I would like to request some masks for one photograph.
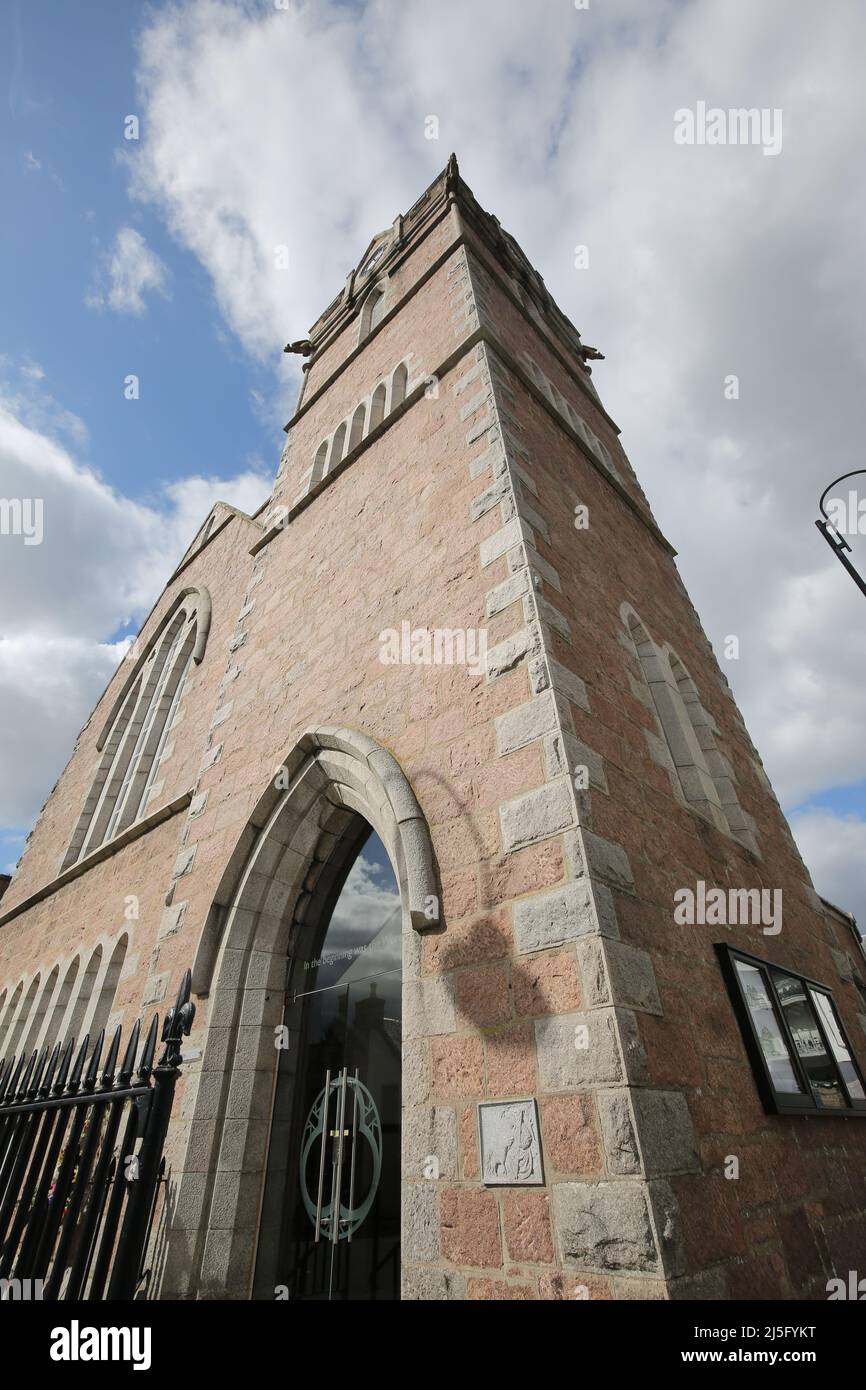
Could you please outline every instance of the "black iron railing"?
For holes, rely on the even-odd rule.
[[[117,1027],[100,1070],[105,1034],[100,1033],[92,1048],[86,1035],[76,1053],[74,1041],[0,1064],[0,1297],[35,1297],[50,1300],[120,1300],[133,1298],[143,1278],[143,1267],[164,1168],[163,1149],[179,1072],[181,1038],[190,1031],[195,1012],[188,970],[162,1028],[163,1053],[155,1067],[159,1016],[154,1016],[139,1052],[142,1025],[135,1023],[118,1069],[122,1030]]]

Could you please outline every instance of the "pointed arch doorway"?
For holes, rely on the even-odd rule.
[[[159,1280],[161,1298],[285,1298],[286,1276],[267,1284],[268,1271],[284,1270],[279,1246],[291,1215],[279,1210],[279,1185],[268,1177],[282,1155],[288,1196],[300,1190],[289,1179],[291,1124],[307,1117],[325,1082],[308,1068],[308,1110],[294,1112],[281,1095],[301,1074],[303,1001],[293,996],[311,993],[294,972],[321,955],[336,904],[373,827],[399,884],[402,961],[402,1038],[418,1038],[425,1028],[417,981],[421,973],[421,934],[439,923],[439,887],[428,826],[406,776],[392,754],[363,733],[343,727],[321,726],[307,730],[291,749],[252,812],[223,871],[200,934],[193,962],[193,992],[208,1004],[201,1070],[190,1078],[189,1119],[179,1137],[175,1200]],[[414,1202],[414,1188],[427,1180],[403,1173],[403,1218]],[[379,1187],[394,1167],[384,1144]],[[355,1068],[347,1063],[346,1106],[351,1112],[355,1090],[347,1080]],[[287,1028],[289,1047],[275,1049],[275,1032]],[[417,1108],[414,1090],[407,1094],[404,1072],[402,1105]],[[383,1278],[374,1296],[390,1297]],[[370,1297],[347,1288],[344,1297]],[[388,1005],[381,1019],[396,1017]]]
[[[402,907],[399,887],[386,849],[371,826],[359,816],[344,838],[344,860],[335,882],[312,903],[307,928],[290,962],[261,1213],[253,1297],[327,1301],[398,1299],[400,1284],[400,1192],[402,953]]]

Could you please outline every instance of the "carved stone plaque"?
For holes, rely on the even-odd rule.
[[[535,1099],[513,1101],[484,1103],[478,1105],[480,1149],[483,1181],[486,1185],[544,1185],[537,1107]]]

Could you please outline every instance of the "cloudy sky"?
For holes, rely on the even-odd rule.
[[[866,358],[866,293],[863,279],[866,8],[856,0],[579,0],[381,0],[377,3],[228,0],[142,5],[136,0],[8,0],[0,12],[0,72],[6,92],[0,146],[5,215],[0,226],[0,496],[44,498],[43,544],[0,536],[0,865],[12,863],[92,704],[215,496],[252,510],[266,494],[297,385],[297,361],[281,354],[331,300],[373,233],[407,210],[454,149],[473,192],[517,238],[587,342],[607,353],[593,376],[666,533],[820,890],[866,919],[866,740],[862,737],[866,604],[813,527],[818,495],[832,478],[866,464],[857,426]],[[675,112],[700,104],[781,112],[781,147],[677,143]],[[739,658],[724,660],[724,638],[739,638]],[[138,377],[138,399],[127,399],[125,381]]]

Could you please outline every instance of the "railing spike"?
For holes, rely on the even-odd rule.
[[[103,1028],[97,1038],[92,1052],[91,1057],[84,1079],[84,1087],[87,1089],[93,1089],[96,1084],[99,1063],[104,1043],[105,1031]]]
[[[182,977],[175,1003],[167,1012],[162,1031],[162,1040],[166,1046],[160,1062],[160,1066],[176,1066],[181,1059],[180,1048],[182,1037],[190,1033],[196,1010],[195,1004],[190,1001],[191,983],[191,972],[188,968]]]
[[[12,1064],[12,1070],[8,1087],[5,1099],[9,1104],[13,1103],[19,1091],[23,1070],[26,1063],[26,1057],[23,1055],[18,1058],[16,1066],[16,1057],[13,1055],[11,1060]]]
[[[176,1008],[178,1013],[190,999],[191,987],[191,969],[186,969],[183,975],[180,983],[176,1000]]]
[[[62,1054],[56,1085],[60,1091],[65,1087],[73,1053],[74,1045],[74,1038],[70,1037],[67,1041]]]
[[[13,1053],[4,1063],[1,1071],[0,1069],[0,1104],[3,1100],[11,1077],[14,1070],[15,1062],[15,1057]]]
[[[58,1040],[55,1044],[51,1054],[48,1066],[43,1083],[43,1091],[46,1093],[50,1090],[57,1067],[60,1053],[60,1043]]]
[[[152,1070],[158,1035],[158,1025],[159,1021],[158,1014],[154,1014],[145,1039],[137,1075],[137,1080],[140,1084],[147,1080]]]
[[[122,1033],[122,1027],[119,1023],[115,1029],[105,1062],[101,1079],[101,1089],[107,1089],[112,1085],[116,1069]]]
[[[141,1020],[137,1019],[132,1029],[117,1079],[117,1085],[121,1086],[127,1083],[134,1067],[141,1027]]]
[[[47,1043],[38,1056],[36,1068],[32,1085],[33,1092],[38,1092],[42,1083],[43,1077],[47,1063],[49,1053]]]
[[[20,1078],[15,1096],[16,1102],[23,1101],[28,1092],[31,1075],[35,1065],[37,1053],[34,1051],[26,1068],[22,1077]],[[22,1054],[22,1064],[26,1059],[26,1054]]]
[[[81,1044],[73,1066],[68,1088],[71,1092],[79,1087],[89,1047],[89,1034],[85,1034]]]

